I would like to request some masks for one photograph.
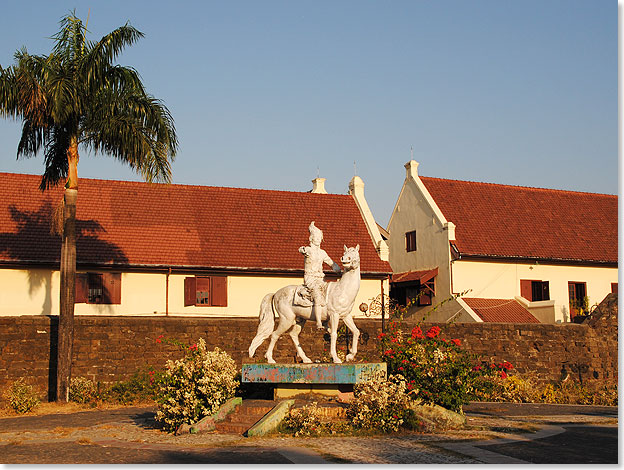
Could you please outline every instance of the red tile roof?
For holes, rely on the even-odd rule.
[[[610,263],[618,263],[618,200],[616,195],[598,194],[461,181],[427,177],[420,177],[422,181],[447,220],[456,224],[456,246],[462,255]]]
[[[355,202],[350,195],[321,194],[219,187],[153,184],[105,180],[81,179],[78,193],[77,210],[78,227],[77,258],[79,264],[106,264],[153,267],[160,266],[203,268],[237,268],[249,270],[302,271],[304,259],[297,248],[308,243],[308,225],[313,220],[324,232],[323,247],[332,259],[338,263],[343,252],[343,245],[354,246],[360,244],[361,268],[363,273],[391,273],[389,264],[380,260]],[[17,262],[60,263],[60,236],[50,234],[51,214],[61,201],[63,189],[58,187],[41,193],[38,188],[40,176],[0,173],[0,262]]]
[[[438,275],[438,266],[436,268],[428,270],[415,271],[411,271],[399,273],[392,273],[392,283],[409,282],[414,281],[418,281],[422,283],[426,282],[430,280],[434,277]]]
[[[515,299],[494,299],[472,298],[462,298],[475,312],[484,322],[511,323],[540,323],[530,312]]]

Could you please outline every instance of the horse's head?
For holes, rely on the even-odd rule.
[[[357,269],[360,265],[359,244],[353,248],[348,248],[345,244],[344,249],[344,253],[341,258],[341,262],[345,271],[350,270]]]

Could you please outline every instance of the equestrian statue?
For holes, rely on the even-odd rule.
[[[269,363],[275,363],[273,356],[273,349],[279,337],[286,332],[290,334],[300,359],[305,363],[312,363],[299,344],[299,335],[306,321],[314,319],[318,328],[327,328],[331,336],[330,353],[334,363],[341,363],[336,351],[338,324],[341,319],[352,333],[353,337],[346,360],[351,362],[357,354],[357,344],[360,333],[353,320],[351,312],[360,286],[360,268],[359,245],[354,248],[344,247],[344,253],[340,260],[344,270],[338,282],[324,282],[323,263],[328,264],[336,272],[341,272],[340,268],[320,247],[323,237],[323,232],[312,223],[309,227],[310,237],[310,246],[300,247],[299,251],[305,258],[304,285],[289,285],[265,296],[261,303],[257,333],[249,348],[249,358],[253,357],[258,347],[270,336],[270,341],[265,357]],[[275,328],[275,315],[280,320]]]

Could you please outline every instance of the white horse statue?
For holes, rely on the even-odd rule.
[[[305,307],[294,305],[294,297],[297,285],[288,285],[273,293],[267,294],[262,301],[259,314],[259,324],[257,332],[249,348],[249,358],[253,357],[256,350],[267,338],[271,338],[265,357],[269,363],[275,363],[273,356],[273,349],[279,337],[286,332],[290,334],[300,358],[305,364],[313,361],[306,356],[299,343],[299,335],[306,321],[311,319],[312,313],[312,306]],[[353,335],[349,353],[346,357],[346,361],[352,361],[357,353],[357,345],[360,333],[353,320],[351,313],[360,285],[360,268],[359,245],[354,248],[348,248],[344,245],[344,253],[340,260],[343,266],[343,274],[337,282],[328,283],[327,290],[327,307],[322,316],[323,323],[329,323],[329,330],[331,338],[330,352],[334,363],[341,363],[336,351],[338,323],[342,319]],[[279,323],[275,330],[275,313],[279,318]]]

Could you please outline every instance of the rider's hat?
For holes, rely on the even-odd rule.
[[[314,222],[313,220],[309,226],[310,236],[311,236],[314,234],[319,235],[322,241],[323,237],[323,232],[319,228],[315,227]]]

